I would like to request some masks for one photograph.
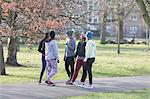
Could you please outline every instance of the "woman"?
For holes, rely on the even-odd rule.
[[[71,85],[76,84],[74,83],[78,75],[78,73],[82,65],[84,65],[84,62],[83,61],[85,57],[85,49],[86,43],[86,39],[83,33],[82,35],[81,33],[80,38],[80,42],[78,44],[75,56],[76,60],[76,67],[74,73],[70,82],[68,83]]]
[[[57,62],[59,62],[58,56],[58,52],[57,41],[55,39],[55,32],[53,31],[50,32],[50,37],[48,41],[45,42],[45,58],[47,66],[47,78],[45,82],[47,84],[52,86],[56,86],[55,85],[51,80],[52,76],[54,76],[57,72],[58,71],[57,66]]]
[[[40,42],[38,50],[42,55],[42,69],[40,75],[39,83],[41,83],[42,78],[45,70],[46,65],[45,56],[45,41],[49,38],[50,34],[48,33],[46,33],[45,38]]]
[[[83,72],[81,80],[82,84],[84,88],[93,88],[92,83],[92,66],[95,60],[96,54],[96,45],[94,41],[92,40],[93,36],[93,33],[89,31],[86,33],[87,42],[86,45],[86,49],[85,47],[86,51],[85,58],[84,59],[85,65],[83,65]],[[87,76],[87,72],[88,72],[89,82],[89,84],[87,85],[84,84],[85,81]]]
[[[76,46],[75,40],[72,35],[73,33],[73,31],[67,31],[67,33],[66,33],[68,37],[66,39],[66,44],[64,58],[65,63],[65,67],[67,74],[69,78],[69,80],[65,83],[68,84],[71,80],[73,78],[71,78],[73,74],[74,70],[74,60],[75,52],[74,54]],[[69,68],[70,66],[70,70]]]

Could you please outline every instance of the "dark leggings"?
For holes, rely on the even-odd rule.
[[[65,61],[65,69],[67,73],[67,74],[71,81],[74,71],[74,57],[67,57]],[[70,65],[70,70],[69,68]],[[71,73],[70,71],[71,68]]]
[[[87,71],[88,73],[89,79],[89,83],[91,86],[92,82],[92,64],[94,63],[95,59],[96,58],[88,58],[87,61],[83,66],[83,72],[81,80],[81,82],[85,82],[87,75]]]
[[[40,75],[40,80],[39,81],[41,82],[43,76],[46,66],[45,56],[43,54],[42,56],[42,69]]]

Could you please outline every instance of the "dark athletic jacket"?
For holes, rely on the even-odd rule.
[[[85,50],[86,42],[84,42],[80,41],[78,44],[76,52],[75,57],[79,56],[80,57],[85,57]]]
[[[45,54],[45,39],[44,39],[40,42],[39,46],[38,51],[42,53],[44,56]]]

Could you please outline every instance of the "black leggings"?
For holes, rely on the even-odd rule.
[[[45,56],[43,54],[42,56],[42,69],[40,74],[40,78],[39,82],[41,82],[43,76],[46,66]]]
[[[65,69],[69,78],[70,78],[71,81],[72,77],[72,76],[74,72],[74,66],[75,62],[74,61],[74,57],[67,57],[65,61]],[[69,68],[70,65],[70,70]],[[71,68],[71,73],[70,71]]]
[[[95,59],[96,58],[88,58],[87,61],[83,66],[83,72],[81,80],[81,82],[85,82],[87,75],[87,71],[88,73],[89,79],[89,83],[91,86],[92,82],[92,64],[94,63]]]

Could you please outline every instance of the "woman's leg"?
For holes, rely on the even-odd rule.
[[[50,62],[52,70],[49,75],[50,78],[49,79],[53,76],[58,72],[57,65],[57,60],[50,60]]]
[[[89,64],[88,65],[88,71],[87,69],[88,73],[89,79],[89,84],[92,85],[92,63],[91,63]]]
[[[42,69],[40,74],[40,78],[39,82],[41,83],[42,78],[45,70],[46,65],[45,56],[42,55]]]
[[[89,84],[92,85],[92,65],[95,59],[93,58],[89,59],[87,61],[87,64],[88,62],[87,67],[89,79]]]
[[[73,74],[72,81],[73,83],[75,81],[78,75],[78,73],[80,69],[82,64],[83,64],[83,60],[79,60],[79,58],[76,62],[76,68]]]
[[[71,58],[70,59],[70,66],[71,70],[70,81],[72,79],[74,71],[74,66],[75,62],[74,61],[74,57],[73,57]]]
[[[84,83],[86,79],[87,75],[86,67],[86,63],[84,63],[83,66],[83,71],[81,81],[82,82]]]
[[[52,70],[51,62],[50,61],[46,61],[47,67],[47,80],[45,81],[49,81],[50,77],[50,74]]]
[[[71,75],[69,68],[69,58],[66,58],[65,63],[65,69],[69,78],[70,78],[70,73]]]

